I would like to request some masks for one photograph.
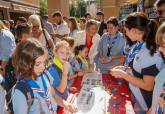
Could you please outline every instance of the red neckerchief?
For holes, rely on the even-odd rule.
[[[91,49],[89,48],[91,48],[93,44],[92,39],[94,37],[88,37],[86,34],[86,45],[89,50]]]

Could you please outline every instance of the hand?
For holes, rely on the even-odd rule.
[[[64,62],[63,73],[64,76],[67,76],[70,68],[70,66],[68,62]]]
[[[124,77],[128,74],[126,72],[120,69],[114,69],[114,68],[110,70],[110,74],[116,78],[123,78],[124,80]]]
[[[108,57],[110,58],[103,58],[101,59],[101,63],[105,64],[109,63],[112,59],[112,57]]]
[[[160,97],[159,95],[158,102],[160,106],[160,107],[164,108],[165,106],[165,101],[161,98]]]
[[[78,110],[76,106],[70,103],[66,102],[65,101],[64,107],[66,110],[72,113],[76,113]]]

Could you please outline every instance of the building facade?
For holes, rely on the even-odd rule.
[[[140,0],[103,0],[103,10],[105,14],[105,19],[107,19],[111,16],[119,17],[120,8],[125,6],[126,5],[135,4]]]
[[[7,19],[11,19],[15,20],[18,18],[16,17],[22,16],[26,17],[27,19],[29,15],[36,13],[38,14],[39,12],[40,0],[0,0],[0,18],[1,20],[5,19],[9,20]]]
[[[63,15],[64,16],[68,17],[69,15],[69,0],[47,0],[48,6],[48,14],[50,18],[52,14],[54,11],[61,11]],[[51,21],[51,18],[50,19]]]

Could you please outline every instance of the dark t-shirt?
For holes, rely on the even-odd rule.
[[[98,33],[101,37],[102,36],[105,28],[106,30],[107,28],[107,26],[105,22],[103,21],[102,21],[99,28]]]

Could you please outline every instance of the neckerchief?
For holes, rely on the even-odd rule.
[[[133,45],[129,52],[124,64],[125,68],[127,69],[129,65],[134,59],[137,53],[140,51],[143,44],[143,42],[137,42],[137,43]]]
[[[55,58],[54,56],[54,63],[62,72],[63,69],[63,65],[56,56]]]
[[[108,48],[107,56],[109,57],[111,54],[111,52],[112,46],[113,48],[117,40],[118,36],[118,31],[113,39],[110,33],[109,35],[108,42],[107,46]]]
[[[87,68],[88,69],[89,68],[87,60],[83,58],[79,55],[77,56],[81,61]]]
[[[43,76],[45,75],[43,74],[39,77],[41,78],[44,89],[44,90],[40,88],[40,86],[33,80],[27,80],[27,82],[30,86],[32,90],[38,93],[41,97],[46,99],[46,102],[48,107],[51,112],[54,112],[53,108],[49,94],[49,91],[47,85]]]

